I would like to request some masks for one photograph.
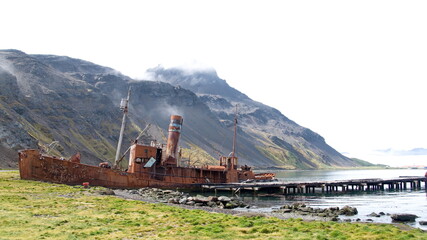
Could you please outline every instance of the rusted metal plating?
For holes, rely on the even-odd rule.
[[[37,180],[74,185],[80,185],[84,182],[88,182],[92,186],[102,186],[112,188],[140,188],[144,187],[173,188],[200,189],[203,185],[210,184],[233,183],[241,182],[250,179],[270,179],[274,178],[274,174],[254,174],[246,164],[238,170],[236,157],[221,157],[219,166],[207,166],[199,168],[191,167],[179,167],[176,163],[176,155],[179,136],[183,121],[181,117],[175,115],[171,117],[171,123],[169,127],[169,134],[167,151],[166,156],[163,156],[163,149],[159,147],[135,144],[130,147],[130,154],[128,170],[124,171],[103,166],[93,166],[80,163],[80,156],[74,156],[68,160],[64,160],[51,156],[41,154],[40,151],[32,149],[19,151],[19,163],[20,175],[22,179]]]
[[[177,154],[178,144],[182,127],[183,122],[183,118],[180,116],[176,115],[172,115],[170,118],[170,122],[168,130],[169,133],[168,138],[166,150],[166,158],[164,164],[164,165],[168,165],[177,166]]]

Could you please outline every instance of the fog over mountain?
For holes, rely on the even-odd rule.
[[[261,167],[280,167],[290,169],[308,169],[359,166],[360,162],[355,161],[342,155],[329,146],[321,136],[289,119],[277,110],[258,102],[251,100],[248,96],[229,86],[225,80],[219,78],[214,70],[202,71],[188,71],[175,68],[167,69],[159,67],[148,70],[153,79],[149,81],[132,79],[110,68],[97,65],[86,61],[63,56],[45,55],[29,55],[17,50],[0,50],[0,151],[4,157],[0,158],[0,167],[16,167],[16,151],[23,148],[44,148],[53,141],[57,141],[58,145],[51,153],[67,157],[78,151],[82,153],[83,162],[95,164],[101,161],[113,161],[122,116],[118,104],[121,98],[125,97],[130,86],[132,90],[128,127],[125,134],[125,144],[129,144],[149,122],[153,125],[140,141],[147,142],[153,140],[164,141],[170,114],[178,114],[184,116],[184,123],[181,141],[181,147],[189,152],[196,150],[217,159],[219,154],[227,155],[232,151],[233,123],[236,104],[238,108],[238,120],[237,153],[240,163]]]

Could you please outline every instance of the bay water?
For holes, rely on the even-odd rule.
[[[388,214],[407,213],[414,214],[420,217],[416,221],[407,223],[408,225],[427,230],[427,226],[421,226],[418,221],[427,221],[427,195],[424,183],[422,183],[422,188],[417,190],[406,190],[396,191],[389,190],[365,192],[339,193],[292,194],[290,195],[283,195],[279,194],[263,196],[264,195],[242,194],[241,196],[245,202],[252,206],[248,211],[265,212],[270,212],[277,209],[281,206],[298,202],[302,202],[311,207],[315,208],[342,207],[346,205],[358,208],[358,214],[350,217],[340,216],[341,219],[351,219],[351,221],[355,221],[359,219],[364,222],[371,221],[379,223],[391,223],[392,220]],[[396,178],[403,176],[424,176],[427,170],[423,169],[376,169],[374,170],[292,170],[276,171],[276,177],[279,181],[290,182],[301,182],[324,181],[377,178],[387,179]],[[373,212],[378,213],[382,212],[386,214],[380,217],[366,216]]]

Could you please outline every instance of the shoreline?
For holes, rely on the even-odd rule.
[[[169,206],[181,208],[191,210],[200,210],[211,213],[219,213],[243,217],[272,217],[284,220],[291,219],[302,219],[302,221],[309,222],[315,221],[332,222],[360,224],[386,224],[395,226],[402,230],[408,230],[417,229],[427,233],[427,230],[410,226],[404,223],[397,222],[383,223],[367,221],[346,221],[340,218],[334,222],[332,217],[324,217],[298,214],[294,212],[292,213],[269,212],[253,211],[248,211],[247,208],[226,209],[222,208],[214,208],[206,206],[198,206],[182,204],[175,204],[162,201],[151,198],[144,197],[140,195],[136,194],[130,194],[127,190],[117,189],[113,191],[116,197],[128,200],[132,200],[146,202],[156,204],[164,204]]]
[[[0,214],[3,223],[0,234],[3,238],[11,239],[131,239],[214,239],[281,239],[285,236],[290,239],[406,239],[410,237],[414,239],[425,239],[425,232],[403,226],[405,229],[388,224],[358,224],[314,221],[299,219],[282,220],[269,214],[247,213],[230,209],[215,209],[203,207],[186,206],[175,204],[160,204],[148,194],[141,197],[128,190],[130,195],[120,194],[118,189],[117,195],[113,195],[113,190],[95,186],[87,188],[80,185],[74,186],[21,179],[16,171],[0,173],[0,198],[2,198],[2,210]],[[164,191],[162,202],[168,199]],[[25,229],[21,226],[32,226]]]
[[[332,221],[332,217],[322,217],[307,215],[302,215],[294,213],[290,214],[286,214],[271,212],[263,212],[245,211],[245,208],[226,209],[224,208],[215,208],[204,206],[198,206],[182,204],[175,204],[149,198],[144,197],[140,195],[128,193],[126,190],[117,189],[113,190],[116,196],[125,199],[129,199],[133,200],[140,201],[157,204],[163,204],[167,205],[191,210],[201,210],[213,213],[220,213],[239,216],[254,217],[258,216],[265,217],[275,217],[281,219],[291,219],[291,218],[295,219],[299,218],[305,221]]]

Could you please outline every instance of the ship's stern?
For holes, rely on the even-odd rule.
[[[32,166],[34,162],[40,158],[40,152],[37,150],[33,149],[30,149],[26,150],[22,150],[18,152],[19,157],[18,159],[18,163],[20,175],[21,179],[33,179],[32,174]]]

